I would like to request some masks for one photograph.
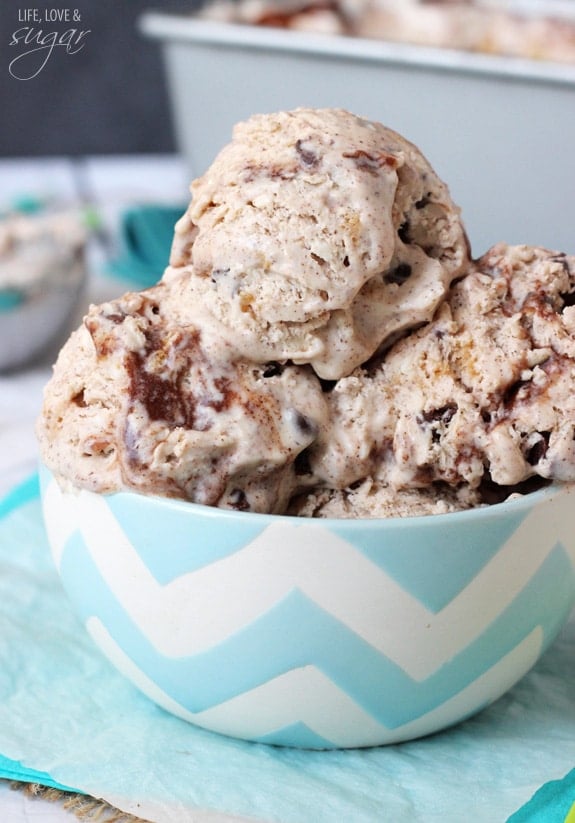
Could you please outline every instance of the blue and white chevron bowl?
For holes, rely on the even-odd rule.
[[[418,518],[353,521],[299,519],[219,510],[172,500],[125,493],[103,496],[83,491],[63,492],[46,471],[42,478],[45,522],[53,556],[67,592],[93,639],[114,665],[144,693],[167,710],[206,729],[249,740],[309,748],[357,747],[393,743],[433,733],[477,712],[508,690],[531,668],[556,635],[575,603],[575,487],[552,487],[514,501],[482,509]]]

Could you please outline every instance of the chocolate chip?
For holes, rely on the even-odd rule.
[[[117,325],[121,324],[126,318],[126,314],[121,312],[115,312],[108,314],[104,314],[103,317],[114,324]]]
[[[525,456],[526,461],[531,465],[534,466],[544,457],[547,451],[551,432],[545,431],[540,433],[540,439],[536,441],[534,445],[530,448]]]
[[[293,410],[292,417],[292,421],[301,434],[307,437],[314,437],[317,432],[317,426],[314,421],[311,420],[297,410]]]
[[[296,143],[296,150],[300,158],[301,164],[306,167],[312,168],[318,165],[320,159],[316,152],[311,149],[304,146],[304,141],[300,139]]]
[[[321,387],[322,392],[326,393],[330,393],[334,389],[337,384],[338,380],[330,380],[319,378],[319,382]]]
[[[346,255],[343,260],[343,266],[347,268],[348,266],[349,268],[350,264],[349,257]]]
[[[575,306],[575,291],[569,293],[561,294],[560,297],[563,302],[563,308],[572,307],[570,306]]]
[[[85,398],[84,390],[77,393],[71,398],[71,402],[77,406],[84,409],[87,405]]]
[[[441,407],[421,412],[420,416],[423,421],[428,422],[434,422],[439,421],[448,424],[451,420],[458,409],[457,403],[448,403]]]
[[[412,268],[410,264],[404,263],[400,263],[394,268],[385,273],[384,278],[385,282],[401,285],[408,280],[412,273]]]
[[[430,200],[429,194],[424,196],[419,200],[415,202],[415,208],[419,210],[423,209],[423,208],[429,204]]]
[[[496,504],[504,501],[512,494],[517,494],[526,495],[545,487],[549,485],[552,481],[536,476],[531,477],[521,483],[508,486],[503,486],[495,484],[488,472],[486,472],[481,482],[478,490],[483,503],[490,505]]]
[[[263,368],[262,375],[265,378],[273,377],[281,375],[283,371],[283,365],[275,361],[267,363]]]
[[[515,401],[520,391],[527,383],[527,381],[518,380],[508,386],[502,395],[502,399],[504,406],[508,406],[512,405]]]
[[[419,424],[425,424],[440,423],[447,426],[457,411],[458,407],[455,403],[449,403],[441,407],[423,411],[416,418]],[[435,443],[439,442],[441,434],[435,427],[432,432],[432,441]]]
[[[305,449],[296,456],[294,463],[294,469],[296,476],[302,476],[311,474],[311,467],[310,460],[309,449]]]
[[[398,235],[400,239],[403,243],[408,244],[411,242],[409,236],[410,225],[408,220],[405,220],[398,229]]]
[[[551,256],[549,259],[560,264],[564,271],[568,276],[572,275],[571,269],[569,265],[569,262],[565,253],[561,253]]]

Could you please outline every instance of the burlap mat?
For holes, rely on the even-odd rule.
[[[60,804],[65,809],[71,812],[80,820],[92,823],[150,823],[150,822],[120,810],[103,801],[85,795],[67,792],[35,783],[27,783],[15,781],[9,781],[12,789],[21,791],[31,797],[39,798]]]

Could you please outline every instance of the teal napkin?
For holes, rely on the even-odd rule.
[[[505,696],[477,716],[444,733],[401,745],[354,751],[302,751],[242,742],[201,730],[159,709],[109,666],[71,610],[51,561],[42,524],[36,477],[31,479],[0,501],[0,753],[0,776],[78,790],[156,823],[204,820],[199,810],[230,814],[236,819],[282,823],[381,823],[458,823],[469,820],[475,823],[563,823],[575,796],[573,769],[575,762],[575,620],[570,622],[536,668]]]
[[[48,773],[28,768],[18,761],[13,760],[0,754],[0,777],[7,780],[29,783],[37,783],[41,785],[69,792],[76,792],[77,790],[54,781]]]
[[[551,781],[540,788],[529,802],[509,818],[508,823],[552,823],[557,820],[561,823],[575,823],[575,768],[561,780]]]
[[[161,278],[168,263],[174,232],[174,226],[185,210],[185,206],[168,206],[148,204],[127,209],[120,217],[120,255],[109,264],[110,273],[121,278],[132,282],[139,288],[152,286]]]

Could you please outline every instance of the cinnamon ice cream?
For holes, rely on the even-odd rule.
[[[496,245],[477,260],[471,260],[458,208],[419,150],[393,131],[341,110],[299,110],[255,117],[235,129],[234,138],[192,188],[192,203],[176,227],[170,264],[156,286],[92,308],[58,357],[37,428],[42,459],[62,483],[103,493],[127,489],[245,511],[332,517],[372,517],[431,514],[468,508],[529,490],[531,482],[575,481],[575,257],[531,246]]]
[[[208,323],[183,326],[171,321],[169,290],[162,284],[141,293],[133,294],[93,308],[60,353],[48,391],[38,431],[44,460],[60,476],[76,486],[104,493],[129,488],[146,493],[177,497],[201,503],[257,511],[282,511],[298,485],[293,461],[316,437],[326,418],[325,400],[319,382],[311,370],[286,364],[257,365],[244,360]]]
[[[182,323],[199,307],[222,323],[222,331],[243,355],[256,362],[288,359],[297,364],[309,363],[321,378],[336,379],[344,376],[399,334],[430,319],[450,284],[468,264],[468,244],[459,211],[448,191],[417,148],[389,129],[341,110],[300,110],[257,116],[235,127],[233,141],[223,149],[207,172],[193,183],[190,207],[177,225],[170,264],[163,281],[179,278]]]
[[[451,290],[433,321],[395,344],[384,357],[340,380],[327,396],[331,426],[307,452],[308,470],[316,485],[343,490],[369,477],[394,489],[449,489],[479,489],[484,482],[509,489],[536,476],[548,480],[575,481],[575,258],[542,249],[500,244],[489,250]]]
[[[457,50],[565,63],[575,63],[575,15],[569,3],[523,2],[519,0],[504,2],[488,0],[358,0],[247,0],[211,0],[198,12],[201,19],[237,24],[271,27],[329,35],[351,36],[435,48]]]

